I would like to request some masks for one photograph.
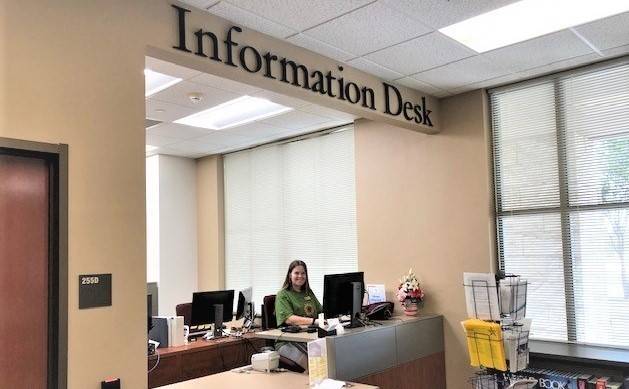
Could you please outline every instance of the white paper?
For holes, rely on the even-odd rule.
[[[500,321],[500,311],[498,301],[498,296],[494,273],[464,273],[464,285],[466,298],[467,312],[468,317],[485,320]]]
[[[311,386],[318,384],[324,381],[328,376],[327,342],[325,337],[307,343],[308,359],[308,370],[310,387]]]
[[[368,297],[368,302],[369,304],[381,302],[386,302],[385,289],[385,284],[367,284],[366,286]]]
[[[169,346],[172,347],[180,346],[185,344],[184,331],[184,316],[177,316],[175,317],[169,317],[169,332],[170,330],[169,339]]]
[[[518,321],[524,319],[525,315],[527,286],[527,281],[518,277],[508,277],[500,281],[499,287],[500,295],[500,303],[501,313],[504,315],[508,315],[514,321]]]
[[[346,383],[344,381],[340,381],[327,378],[321,382],[317,385],[316,384],[315,388],[320,389],[339,389],[344,387]]]
[[[509,362],[509,371],[514,373],[524,369],[528,366],[529,360],[528,338],[532,321],[531,319],[524,319],[522,322],[515,325],[506,326],[503,330],[503,340],[506,358]]]
[[[328,319],[327,322],[328,327],[327,330],[330,331],[334,329],[336,329],[338,335],[343,334],[344,332],[344,328],[339,319],[335,318],[336,319]]]

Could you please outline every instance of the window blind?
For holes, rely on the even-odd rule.
[[[629,347],[629,332],[625,330],[629,319],[629,66],[626,61],[617,61],[490,91],[496,206],[496,221],[500,267],[507,272],[521,275],[529,280],[527,314],[533,321],[531,337],[539,339]]]
[[[224,159],[225,229],[225,267],[227,288],[238,290],[251,286],[255,303],[259,307],[265,295],[274,294],[281,288],[290,262],[296,259],[304,260],[308,266],[310,286],[322,303],[323,293],[323,275],[356,271],[357,265],[354,141],[353,127],[348,127],[328,134],[280,144],[273,144],[226,155]]]

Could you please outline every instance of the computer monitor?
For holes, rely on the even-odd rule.
[[[151,332],[150,331],[152,327],[152,296],[151,294],[147,294],[147,332]]]
[[[249,306],[252,302],[252,288],[248,287],[240,291],[238,297],[236,313],[236,321],[246,316],[250,316],[250,306]]]
[[[323,310],[326,318],[335,318],[342,315],[349,315],[351,320],[350,326],[353,327],[360,325],[356,319],[361,310],[364,287],[364,272],[353,272],[349,273],[326,275],[324,277],[324,285]],[[354,283],[359,287],[354,290]]]
[[[152,316],[157,316],[159,315],[158,302],[158,287],[156,282],[151,282],[147,283],[147,294],[151,295],[152,302],[151,305],[152,310],[151,311]]]
[[[233,314],[233,310],[234,290],[227,290],[223,291],[197,292],[193,293],[191,312],[191,326],[199,326],[213,324],[231,321]],[[222,317],[216,317],[215,312],[215,305],[222,305]],[[215,324],[215,336],[219,329]]]

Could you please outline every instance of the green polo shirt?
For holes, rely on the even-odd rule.
[[[283,325],[286,319],[292,315],[316,318],[322,310],[321,305],[312,291],[304,292],[298,292],[291,290],[282,289],[277,293],[275,303],[275,313],[278,326]]]

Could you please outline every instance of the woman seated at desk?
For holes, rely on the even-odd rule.
[[[322,307],[309,285],[306,264],[300,260],[296,260],[290,263],[286,277],[282,289],[276,294],[275,308],[276,318],[278,326],[289,325],[312,325],[316,324],[318,314],[322,311]],[[283,356],[299,364],[302,368],[307,369],[307,349],[305,343],[279,342],[276,345],[276,350]]]

